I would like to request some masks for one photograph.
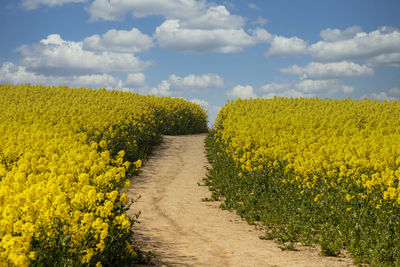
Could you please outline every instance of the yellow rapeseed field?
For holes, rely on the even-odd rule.
[[[33,262],[38,265],[60,265],[109,264],[128,259],[133,251],[130,243],[131,229],[134,220],[125,215],[128,198],[122,189],[130,184],[126,172],[133,172],[140,167],[153,145],[159,143],[162,133],[175,134],[207,131],[206,113],[197,105],[181,99],[146,96],[126,92],[58,87],[31,86],[27,84],[18,86],[0,84],[0,265],[26,266]]]
[[[357,186],[364,192],[357,195],[345,194],[348,200],[359,197],[365,198],[371,193],[375,191],[379,192],[379,197],[375,197],[373,203],[378,209],[383,200],[392,200],[393,203],[400,204],[400,186],[398,182],[400,175],[400,103],[396,101],[392,102],[346,100],[297,99],[278,98],[258,100],[239,100],[234,103],[227,104],[221,111],[216,126],[217,130],[216,135],[219,141],[226,145],[226,151],[243,170],[248,172],[261,169],[265,166],[271,168],[284,166],[288,179],[282,179],[282,183],[297,183],[301,191],[313,190],[316,182],[322,178],[325,187],[338,187],[346,193],[349,186]],[[318,194],[316,198],[316,202],[324,195]]]
[[[219,112],[208,148],[213,168],[210,172],[211,184],[215,190],[226,196],[226,206],[235,208],[249,220],[260,220],[271,227],[266,236],[277,237],[283,242],[311,239],[322,244],[323,254],[335,255],[343,248],[349,249],[355,256],[378,265],[400,263],[400,224],[400,103],[396,101],[390,102],[383,102],[364,99],[363,101],[346,99],[338,100],[311,98],[276,98],[270,99],[256,99],[229,101]]]

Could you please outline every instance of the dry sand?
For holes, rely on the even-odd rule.
[[[162,145],[155,149],[154,154],[141,170],[141,174],[132,178],[130,197],[134,198],[139,193],[142,197],[131,208],[128,214],[132,216],[139,211],[142,211],[138,221],[142,223],[134,225],[135,243],[145,251],[150,251],[154,253],[153,265],[160,266],[352,266],[352,260],[344,257],[323,257],[318,255],[318,248],[301,247],[299,251],[282,251],[275,242],[268,240],[260,240],[259,236],[264,233],[249,225],[233,212],[225,211],[219,208],[220,202],[203,202],[203,198],[210,197],[210,193],[207,187],[198,185],[205,176],[207,163],[204,150],[204,141],[206,134],[184,136],[164,136]]]

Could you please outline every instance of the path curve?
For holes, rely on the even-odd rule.
[[[153,264],[159,266],[306,266],[352,266],[352,260],[347,258],[320,257],[316,249],[310,248],[303,248],[299,251],[283,251],[272,241],[258,239],[263,233],[249,225],[234,213],[219,209],[219,202],[203,202],[203,198],[210,197],[210,193],[207,187],[198,185],[206,175],[207,161],[205,157],[204,144],[205,134],[181,136],[164,136],[162,144],[154,150],[153,155],[141,170],[141,174],[132,178],[128,196],[133,199],[140,193],[141,197],[128,211],[128,215],[132,216],[140,210],[139,224],[135,224],[134,228],[135,238],[134,242],[145,251],[152,251],[155,256]]]

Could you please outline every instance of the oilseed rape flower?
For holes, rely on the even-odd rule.
[[[294,173],[289,177],[284,179],[300,185],[302,189],[312,190],[319,178],[325,181],[324,187],[339,187],[344,189],[350,185],[354,185],[360,188],[365,193],[379,192],[381,199],[400,200],[398,182],[400,170],[400,119],[400,104],[396,102],[383,102],[367,100],[362,101],[345,99],[341,100],[301,99],[276,98],[257,100],[239,100],[227,103],[220,112],[215,125],[216,131],[216,139],[226,147],[225,151],[243,171],[250,172],[260,170],[265,166],[272,168],[284,168],[285,173]],[[347,201],[350,196],[345,194]]]
[[[124,186],[129,186],[129,175],[135,173],[150,152],[153,146],[160,143],[162,134],[194,133],[207,131],[207,116],[205,111],[197,105],[183,99],[140,95],[128,92],[86,89],[80,88],[33,86],[28,84],[16,86],[0,84],[0,265],[27,266],[32,263],[36,265],[78,265],[83,264],[96,265],[115,263],[132,254],[125,244],[131,240],[133,220],[124,214],[130,201],[123,191]],[[120,259],[111,258],[114,254],[119,255]]]
[[[364,258],[376,265],[399,264],[400,260],[399,228],[400,216],[400,101],[356,100],[346,99],[292,98],[276,97],[272,99],[253,99],[229,101],[220,110],[208,141],[208,156],[213,167],[209,172],[211,188],[224,196],[226,208],[234,208],[249,221],[256,220],[264,221],[266,225],[273,225],[271,232],[277,234],[282,241],[308,232],[307,239],[311,236],[319,242],[327,255],[337,254],[343,244],[347,244],[354,254]],[[279,232],[274,225],[279,222],[282,226]]]

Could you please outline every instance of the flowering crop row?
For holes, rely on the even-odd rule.
[[[134,220],[125,215],[129,199],[122,189],[130,184],[127,174],[135,171],[150,152],[152,147],[160,142],[162,133],[175,134],[202,132],[207,130],[207,115],[199,106],[182,99],[145,96],[126,92],[58,87],[31,86],[27,85],[0,85],[0,265],[25,266],[29,264],[58,266],[65,265],[122,264],[131,259],[133,252],[130,242]]]
[[[215,131],[208,143],[209,156],[214,168],[210,172],[210,183],[215,191],[227,196],[226,207],[233,207],[250,220],[260,220],[270,227],[267,237],[275,237],[283,242],[301,240],[305,242],[312,240],[321,243],[324,254],[336,254],[343,248],[347,248],[360,260],[369,261],[378,265],[385,263],[391,264],[400,262],[400,227],[400,102],[361,101],[348,99],[338,100],[273,98],[230,101],[221,109],[215,124]]]

